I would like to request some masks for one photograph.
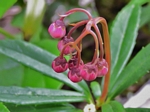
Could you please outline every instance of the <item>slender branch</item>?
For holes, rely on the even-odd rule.
[[[96,24],[93,24],[93,28],[94,28],[98,37],[100,49],[100,57],[101,61],[104,55],[103,46],[103,42],[100,31],[99,30]]]
[[[89,35],[89,32],[85,30],[82,34],[81,32],[81,34],[74,42],[74,44],[78,45],[78,43],[79,45],[81,41],[88,33]],[[81,55],[78,60],[78,64],[79,66],[81,59]]]
[[[70,38],[72,33],[73,33],[73,31],[77,29],[79,27],[87,23],[89,21],[87,20],[83,20],[83,21],[76,23],[74,27],[68,32],[67,37],[68,38]]]
[[[99,56],[98,51],[99,51],[98,44],[99,46],[96,34],[91,30],[90,33],[93,37],[95,42],[95,52],[93,57],[92,64],[95,64],[95,60],[98,59]]]
[[[11,34],[2,28],[0,26],[0,33],[4,35],[6,37],[11,39],[15,39],[15,37]]]
[[[76,44],[80,43],[80,42],[86,35],[91,34],[93,36],[95,43],[95,52],[93,58],[92,63],[94,63],[93,59],[94,61],[96,57],[97,59],[98,57],[98,52],[99,50],[98,45],[99,45],[96,34],[91,30],[91,25],[92,25],[90,21],[89,21],[86,26],[86,29],[83,29],[83,31],[80,36],[76,39],[74,43]],[[79,61],[80,63],[80,58]]]
[[[76,8],[72,9],[68,11],[63,15],[62,16],[60,19],[61,20],[65,19],[63,18],[73,13],[77,12],[81,12],[85,13],[88,17],[90,19],[92,19],[92,15],[86,10],[81,8]],[[61,15],[60,14],[60,16],[61,16]]]
[[[99,100],[100,102],[101,103],[97,106],[101,106],[104,102],[106,99],[108,92],[109,83],[110,77],[110,72],[111,66],[110,68],[111,64],[111,55],[110,46],[110,42],[108,28],[107,24],[105,19],[101,17],[99,17],[99,21],[102,25],[104,39],[104,43],[105,53],[105,58],[108,64],[108,72],[105,77],[104,82],[103,90],[102,91],[102,95],[101,95]]]

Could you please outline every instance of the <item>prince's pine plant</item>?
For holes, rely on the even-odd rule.
[[[54,59],[52,63],[52,67],[54,71],[60,73],[66,71],[69,67],[68,78],[73,82],[78,82],[82,80],[83,79],[87,81],[92,81],[96,79],[97,77],[101,77],[105,76],[104,87],[101,97],[97,100],[96,108],[99,109],[100,107],[103,103],[104,102],[108,92],[108,84],[110,76],[110,67],[111,61],[110,44],[108,30],[107,24],[105,19],[101,17],[93,18],[92,17],[90,13],[83,9],[79,8],[75,8],[66,12],[64,15],[60,15],[60,19],[55,21],[55,22],[50,25],[48,30],[50,34],[53,38],[58,38],[62,39],[58,42],[58,48],[60,51],[60,56]],[[94,38],[95,44],[95,48],[94,55],[92,61],[85,64],[81,58],[82,46],[81,47],[82,39],[89,34]],[[66,32],[63,20],[64,18],[77,11],[83,12],[88,15],[88,20],[84,20],[79,22],[75,24],[73,24],[73,28],[66,35]],[[82,25],[86,25],[79,37],[75,40],[71,37],[72,32]],[[100,31],[97,25],[99,23],[103,24],[102,25],[102,29],[104,37],[104,49],[103,46],[103,39],[102,39]],[[67,54],[71,54],[71,58],[67,63],[67,60],[63,56]],[[90,29],[93,27],[96,33],[95,33]],[[104,51],[105,53],[105,59],[104,56]]]
[[[0,76],[0,111],[5,112],[84,112],[149,112],[149,109],[129,108],[124,108],[121,103],[113,99],[128,87],[133,84],[149,70],[150,70],[150,51],[149,53],[150,45],[148,45],[141,50],[132,60],[128,62],[134,47],[139,27],[144,23],[143,14],[141,11],[141,5],[150,1],[147,0],[131,0],[131,2],[120,11],[110,28],[110,38],[109,35],[108,28],[106,20],[102,17],[93,17],[87,10],[80,8],[75,8],[68,11],[62,15],[59,15],[59,19],[50,24],[48,31],[52,38],[59,40],[57,47],[60,53],[57,57],[51,53],[35,45],[30,42],[26,42],[22,40],[18,40],[12,35],[0,27],[0,33],[6,37],[15,38],[13,39],[5,39],[0,41],[0,71],[12,66],[17,68],[12,69],[11,73],[15,75],[8,78]],[[42,88],[32,88],[36,86],[28,87],[21,86],[21,87],[6,85],[8,86],[2,85],[9,79],[13,78],[22,80],[23,76],[32,81],[38,80],[37,84],[43,84],[41,79],[44,79],[47,84],[57,86],[52,89],[48,87]],[[81,58],[83,38],[87,38],[87,35],[91,35],[95,43],[95,48],[92,60],[86,64]],[[33,17],[32,24],[28,24],[27,20],[31,20],[35,10],[34,9],[32,13],[27,13],[26,16],[30,14],[25,21],[26,25],[22,29],[25,36],[24,40],[29,41],[29,36],[34,33],[37,29],[36,27],[40,24],[41,17],[37,21],[38,17]],[[88,19],[80,21],[79,22],[70,24],[72,26],[71,30],[67,32],[64,20],[67,17],[76,12],[82,12],[87,15]],[[86,102],[86,105],[82,109],[78,109],[71,104],[75,102]],[[73,37],[72,33],[81,26],[85,26],[78,37]],[[71,90],[65,90],[59,89],[60,81],[73,89]],[[22,76],[21,73],[15,78],[17,69],[18,70],[26,71],[26,74]],[[34,31],[30,31],[27,26],[34,27],[34,20],[39,22],[34,29]],[[95,80],[98,77],[103,79],[101,84]],[[39,74],[36,76],[28,77],[28,73],[33,74]],[[10,0],[8,6],[16,2],[14,0]],[[70,55],[70,59],[66,60],[64,55]],[[102,30],[98,29],[98,24],[102,25]],[[35,9],[36,9],[36,3],[38,2],[33,0]],[[15,81],[15,85],[19,85],[19,82]],[[90,86],[87,85],[86,81],[90,82]],[[42,6],[44,7],[44,0],[42,0]],[[4,13],[0,11],[0,16]],[[44,11],[44,8],[39,13]],[[11,83],[11,79],[9,83]]]

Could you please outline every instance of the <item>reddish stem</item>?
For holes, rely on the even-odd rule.
[[[90,33],[93,37],[95,42],[95,52],[92,60],[92,64],[96,64],[96,62],[99,56],[98,53],[99,50],[98,45],[97,37],[95,33],[91,30],[90,29]]]
[[[103,46],[103,41],[99,30],[96,24],[91,25],[93,26],[95,30],[98,37],[100,50],[100,60],[102,60],[104,55]]]
[[[111,66],[110,68],[111,64],[111,55],[110,46],[110,42],[108,30],[108,27],[105,19],[101,17],[100,17],[96,20],[98,20],[97,23],[98,25],[99,21],[102,25],[103,34],[104,38],[104,42],[105,54],[105,58],[108,64],[108,72],[105,77],[104,82],[103,90],[102,91],[102,95],[100,96],[100,100],[97,102],[101,103],[97,105],[99,107],[103,104],[106,99],[108,92],[109,83],[110,77],[110,72]]]
[[[74,44],[78,45],[81,41],[89,32],[85,30],[82,34],[81,32],[81,35],[75,40]],[[79,57],[78,58],[78,65],[79,65],[81,60],[81,56]]]
[[[75,8],[73,9],[72,9],[66,12],[64,15],[68,16],[69,15],[76,12],[82,12],[84,13],[89,17],[87,18],[92,19],[92,15],[86,10],[81,8]],[[61,17],[60,20],[62,20],[66,17]]]
[[[89,20],[86,20],[76,23],[74,27],[68,32],[67,37],[68,38],[70,38],[72,33],[73,33],[73,31],[77,29],[79,27],[87,23],[88,21]]]
[[[92,20],[89,20],[86,26],[86,30],[88,30],[90,32],[94,39],[95,43],[95,50],[94,55],[92,60],[92,64],[95,64],[99,56],[98,52],[99,50],[98,45],[99,45],[96,34],[91,30],[91,28],[95,23],[94,19],[90,19]],[[102,50],[103,53],[103,47],[100,46],[100,47]],[[97,33],[97,32],[96,31],[96,33]],[[100,33],[100,32],[99,31],[99,33]],[[98,34],[98,36],[99,36],[99,35]],[[101,44],[101,43],[100,42],[100,44]]]

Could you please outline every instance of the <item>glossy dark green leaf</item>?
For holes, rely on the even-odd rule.
[[[7,3],[6,0],[0,0],[0,19],[8,9],[16,2],[18,1],[16,0],[7,0]]]
[[[43,39],[39,41],[40,42],[33,43],[40,47],[55,55],[59,55],[60,53],[60,52],[57,47],[58,40],[57,42],[57,40],[49,39]],[[53,48],[53,49],[52,50],[52,48]]]
[[[57,42],[57,40],[47,39],[43,39],[34,43],[35,44],[45,50],[46,50],[51,53],[55,55],[59,55],[60,52],[59,51],[57,47],[58,40]],[[45,84],[51,87],[49,88],[55,88],[57,85],[57,89],[58,88],[62,87],[63,83],[59,81],[53,79],[49,79],[45,78],[45,80],[47,84]],[[43,30],[45,30],[44,28]],[[47,33],[47,30],[46,31]]]
[[[82,81],[79,83],[74,83],[69,80],[67,76],[62,73],[56,73],[52,70],[51,65],[52,62],[55,57],[55,56],[44,50],[40,48],[29,43],[23,42],[24,41],[12,40],[4,40],[0,41],[0,53],[1,53],[23,64],[40,72],[43,73],[43,74],[58,80],[63,82],[67,84],[69,86],[77,90],[77,91],[84,92],[90,99],[91,97],[91,93],[90,95],[89,89],[87,85],[84,81]]]
[[[125,108],[126,112],[150,112],[150,109],[146,108],[126,108],[126,110]]]
[[[5,105],[3,105],[0,101],[0,112],[10,112]]]
[[[127,5],[134,5],[132,4],[137,5],[142,5],[146,3],[150,2],[150,0],[131,0],[131,2]]]
[[[119,13],[114,22],[114,24],[111,31],[111,50],[112,66],[111,73],[110,88],[112,89],[114,84],[121,72],[125,66],[128,60],[129,59],[134,47],[137,35],[139,25],[140,21],[140,7],[138,6],[133,5],[126,7]]]
[[[102,112],[125,112],[125,110],[123,106],[121,106],[123,105],[116,101],[112,101],[106,104],[102,105]]]
[[[50,110],[49,108],[50,112],[84,112],[82,110],[70,108],[71,107],[67,108],[69,107],[58,107],[60,108],[56,107],[54,108],[50,108]],[[42,111],[41,110],[41,112],[42,112]]]
[[[0,85],[3,86],[17,85],[20,86],[22,85],[22,81],[24,77],[24,68],[22,64],[21,66],[21,64],[17,62],[12,59],[9,58],[4,55],[0,54]]]
[[[114,112],[111,106],[112,105],[103,105],[102,108],[102,112]]]
[[[100,84],[98,82],[94,81],[90,83],[90,86],[93,94],[96,99],[100,97],[101,93],[101,91]]]
[[[39,87],[43,88],[46,87],[45,82],[43,75],[39,72],[32,69],[28,67],[25,67],[24,73],[24,77],[22,81],[22,87]]]
[[[22,86],[24,87],[28,86],[33,87],[40,87],[57,89],[61,87],[62,87],[62,82],[55,80],[49,77],[47,77],[39,72],[30,68],[26,67],[25,67],[21,64],[8,57],[7,57],[4,55],[0,54],[0,85],[3,86],[14,86],[12,85],[18,86]]]
[[[28,87],[26,86],[33,87],[38,87],[45,88],[58,89],[62,87],[62,82],[56,80],[46,76],[39,72],[35,70],[28,67],[24,67],[24,76],[22,80],[20,81],[22,81],[22,85],[20,86],[24,87]]]
[[[141,18],[140,23],[140,27],[149,22],[150,20],[150,15],[146,13],[150,10],[150,2],[148,5],[142,8]]]
[[[17,83],[22,82],[22,85],[21,86],[26,87],[26,86],[35,87],[43,87],[57,89],[61,88],[63,84],[62,82],[56,80],[49,77],[44,76],[43,74],[39,72],[28,67],[25,67],[24,70],[24,74],[23,79],[17,80],[18,79],[21,75],[18,76],[18,75],[14,73],[18,70],[20,70],[19,68],[15,70],[14,71],[12,75],[13,77],[13,74],[16,78],[17,77],[16,80],[12,80],[8,82],[11,82],[13,81]],[[59,53],[57,49],[56,41],[51,41],[47,39],[48,40],[43,39],[46,41],[42,41],[44,40],[39,41],[40,45],[45,49],[49,48],[47,49],[50,51],[55,51],[51,53],[53,53],[53,54],[58,55]],[[13,20],[12,24],[17,27],[22,28],[21,24],[22,25],[23,24],[22,19],[23,21],[24,13],[22,12],[20,13],[13,18]],[[37,32],[34,36],[38,37],[41,36],[41,31]],[[11,73],[9,73],[6,71],[5,70],[6,73],[2,75],[5,76],[7,76]],[[52,45],[53,47],[55,44],[56,48],[52,49],[51,50]],[[7,82],[3,80],[3,82],[7,84]],[[16,86],[20,86],[20,85],[17,84]],[[43,30],[43,27],[40,28]],[[2,77],[1,79],[3,79]],[[45,32],[45,29],[44,30]],[[47,30],[46,31],[47,33]],[[48,36],[49,38],[49,35]],[[57,54],[56,53],[57,51]],[[8,75],[5,75],[6,74]]]
[[[6,104],[7,108],[12,112],[82,112],[81,110],[77,109],[73,106],[71,104],[67,104],[63,103],[64,104],[53,104],[39,105],[34,105],[36,106],[32,105],[20,105]]]
[[[121,73],[114,85],[112,89],[109,92],[109,96],[108,96],[109,98],[107,99],[111,99],[118,95],[120,93],[128,87],[133,84],[140,78],[148,72],[149,72],[150,68],[150,51],[149,53],[150,49],[150,44],[148,45],[139,52],[130,62]]]
[[[37,104],[44,104],[55,103],[72,102],[78,102],[83,101],[85,100],[85,96],[83,94],[76,92],[64,90],[54,90],[39,88],[29,88],[13,87],[8,87],[0,86],[0,101],[3,102],[8,103],[12,103],[20,105]]]

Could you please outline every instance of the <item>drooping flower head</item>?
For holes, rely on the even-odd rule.
[[[101,17],[93,18],[89,12],[83,9],[79,8],[75,8],[68,11],[63,15],[58,15],[61,17],[60,18],[51,24],[48,29],[49,34],[54,38],[60,39],[57,46],[59,51],[60,51],[60,56],[57,57],[52,63],[52,67],[54,71],[59,73],[62,72],[66,71],[69,67],[68,78],[73,82],[78,82],[82,80],[83,79],[87,81],[92,81],[99,77],[105,76],[108,72],[109,71],[109,67],[106,60],[104,59],[104,55],[103,42],[100,31],[97,25],[99,23],[103,21],[105,22],[105,20]],[[82,52],[82,43],[83,38],[87,37],[88,34],[92,35],[93,38],[95,43],[95,49],[93,59],[92,61],[85,64],[84,63],[82,60],[81,54]],[[72,27],[66,35],[66,29],[65,25],[63,21],[66,17],[77,11],[79,12],[83,12],[88,15],[88,19],[86,20],[81,21],[74,24],[69,24],[74,27]],[[71,36],[74,31],[80,27],[81,26],[85,26],[80,35],[76,38],[77,37],[74,38]],[[71,57],[67,63],[67,61],[64,57],[64,55],[70,55]],[[105,30],[107,30],[106,28],[105,26]],[[74,53],[75,55],[75,56],[73,55]],[[103,27],[104,23],[102,26]]]

